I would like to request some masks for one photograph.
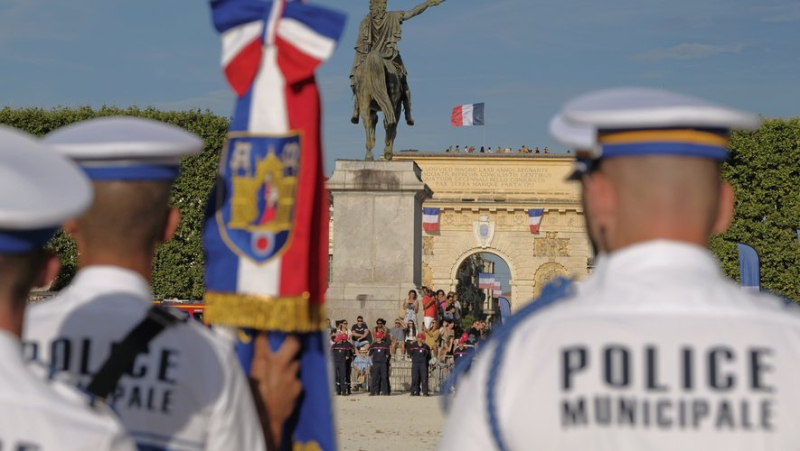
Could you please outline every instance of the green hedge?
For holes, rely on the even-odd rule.
[[[145,109],[133,108],[123,109],[108,107],[93,109],[88,107],[76,108],[59,108],[47,110],[37,108],[13,109],[6,107],[0,111],[0,123],[21,129],[38,136],[74,122],[96,117],[118,115],[145,117],[176,125],[196,134],[205,140],[206,146],[201,156],[184,158],[182,162],[182,175],[175,185],[171,197],[171,203],[182,211],[182,221],[174,240],[159,247],[153,272],[153,291],[158,296],[186,299],[201,299],[203,292],[203,259],[201,238],[202,220],[206,199],[212,185],[229,120],[206,111],[165,112],[150,108]],[[61,255],[63,269],[53,289],[64,287],[76,272],[76,253],[72,239],[60,233],[51,244],[51,248]]]
[[[754,247],[760,256],[762,288],[796,301],[800,301],[800,244],[795,230],[800,228],[800,118],[788,119],[767,119],[756,132],[735,132],[731,139],[731,159],[724,167],[724,176],[735,188],[737,200],[735,217],[731,227],[727,233],[712,240],[711,247],[721,260],[726,274],[738,280],[739,274],[736,243],[741,242]]]
[[[729,233],[712,239],[711,248],[720,257],[725,273],[732,278],[738,278],[738,260],[735,242],[743,242],[754,247],[762,258],[762,287],[795,300],[800,300],[800,249],[795,230],[800,224],[800,119],[768,119],[756,132],[735,132],[731,140],[731,161],[724,166],[724,176],[735,186],[737,198],[735,219]],[[151,109],[103,107],[99,109],[84,107],[46,110],[37,108],[16,109],[6,108],[0,110],[0,122],[40,136],[67,124],[99,116],[122,115],[146,117],[177,125],[201,136],[206,142],[205,152],[197,157],[185,158],[182,164],[183,174],[174,189],[170,202],[182,210],[183,219],[174,241],[159,247],[153,277],[153,291],[159,296],[198,300],[203,294],[203,262],[201,236],[202,218],[207,196],[211,187],[229,121],[206,111],[167,112]],[[74,246],[69,238],[59,234],[50,246],[61,255],[64,267],[55,288],[63,287],[74,274],[76,261]]]

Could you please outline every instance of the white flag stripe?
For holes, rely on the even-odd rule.
[[[473,126],[473,104],[462,105],[462,118],[464,126]]]
[[[330,39],[313,31],[305,25],[298,21],[293,19],[283,19],[280,24],[278,31],[278,36],[285,40],[290,42],[301,51],[319,60],[326,60],[332,55],[335,49],[336,41]]]
[[[222,67],[226,67],[242,50],[245,47],[255,40],[259,38],[263,32],[263,21],[255,21],[230,29],[221,35],[222,45],[222,50],[221,61]]]

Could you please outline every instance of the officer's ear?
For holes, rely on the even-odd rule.
[[[588,223],[597,228],[602,228],[607,230],[611,227],[615,217],[617,208],[617,199],[615,187],[611,181],[602,171],[597,170],[583,176],[583,194],[585,198],[585,207],[587,211],[585,213],[589,219]]]
[[[163,230],[163,234],[160,240],[161,243],[168,242],[173,238],[180,223],[181,214],[178,208],[173,207],[169,209],[166,220],[165,226]]]
[[[720,183],[717,211],[716,217],[712,229],[712,233],[717,234],[722,234],[726,232],[732,221],[734,215],[735,193],[731,184],[725,181]]]

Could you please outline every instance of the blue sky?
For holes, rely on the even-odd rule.
[[[625,85],[660,87],[685,92],[772,117],[800,116],[800,2],[737,0],[552,0],[449,0],[406,23],[400,49],[409,71],[417,125],[411,128],[401,125],[395,148],[439,151],[450,145],[482,145],[483,128],[453,128],[448,124],[451,107],[463,103],[486,102],[487,146],[548,146],[560,149],[547,134],[546,124],[558,107],[571,97],[598,88]],[[197,0],[1,0],[0,5],[0,87],[3,105],[17,106],[138,105],[172,109],[207,108],[228,116],[234,100],[219,70],[219,39],[210,24],[208,2]],[[324,138],[329,172],[336,158],[363,158],[364,128],[348,123],[352,105],[348,79],[357,26],[367,9],[367,0],[317,0],[321,3],[344,10],[349,16],[348,30],[333,58],[318,73],[324,104]],[[389,9],[410,9],[422,0],[389,0]]]

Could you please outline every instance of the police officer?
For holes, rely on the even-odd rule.
[[[458,365],[459,361],[464,358],[469,356],[472,352],[474,348],[468,347],[467,344],[468,340],[468,336],[465,332],[460,338],[457,346],[453,351],[453,360],[454,366]]]
[[[59,268],[58,259],[43,250],[44,245],[56,232],[61,222],[83,212],[91,202],[91,185],[80,169],[68,160],[48,150],[32,137],[13,129],[0,126],[0,242],[0,370],[0,397],[3,407],[0,411],[0,449],[37,451],[58,450],[135,450],[134,444],[112,412],[103,404],[90,406],[88,398],[54,378],[46,382],[23,362],[20,338],[28,293],[32,287],[45,285],[57,275]]]
[[[336,341],[332,346],[331,350],[333,357],[335,370],[336,386],[336,395],[350,395],[350,387],[349,383],[348,370],[352,361],[354,353],[354,348],[353,344],[347,341],[347,334],[337,334]]]
[[[733,188],[721,179],[720,161],[726,158],[729,129],[757,127],[758,117],[685,96],[650,89],[620,89],[593,93],[570,102],[560,111],[560,118],[572,127],[590,130],[593,142],[577,152],[585,164],[580,174],[588,232],[603,255],[603,262],[577,291],[564,282],[546,288],[538,301],[522,309],[507,329],[498,331],[481,351],[452,408],[459,416],[450,419],[441,445],[443,449],[528,449],[534,443],[543,448],[632,450],[637,449],[730,450],[793,449],[799,441],[800,431],[793,425],[800,412],[800,391],[796,387],[796,375],[800,373],[800,319],[796,306],[787,306],[771,296],[745,291],[724,277],[715,258],[706,248],[710,234],[725,232],[733,212]],[[570,138],[554,132],[559,141],[568,142]]]
[[[412,373],[411,396],[419,396],[421,386],[423,396],[429,396],[428,381],[428,362],[431,356],[431,348],[424,342],[425,338],[425,333],[419,333],[416,337],[416,342],[409,346],[407,352],[410,354],[412,362]]]
[[[388,365],[391,354],[389,344],[385,341],[383,332],[376,333],[376,341],[370,346],[369,353],[372,359],[371,381],[370,390],[370,396],[374,396],[380,394],[386,396],[390,394],[389,390],[388,371]]]
[[[107,117],[77,123],[52,132],[42,140],[53,149],[76,160],[93,181],[95,199],[90,209],[76,220],[65,223],[65,229],[76,240],[79,270],[69,287],[53,300],[35,305],[25,323],[25,338],[28,355],[77,378],[84,387],[89,387],[106,361],[119,353],[112,353],[118,343],[150,318],[153,295],[149,283],[156,246],[172,237],[178,227],[180,212],[169,206],[170,189],[179,172],[180,157],[200,153],[204,141],[182,129],[152,120],[137,118]],[[154,338],[121,379],[108,399],[141,448],[243,449],[258,450],[265,448],[265,439],[247,381],[230,346],[198,323],[191,321],[169,327]],[[283,419],[271,418],[265,432],[279,443]]]

